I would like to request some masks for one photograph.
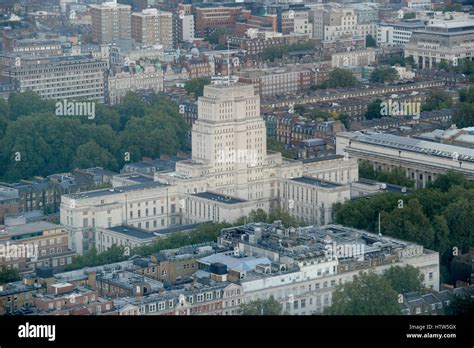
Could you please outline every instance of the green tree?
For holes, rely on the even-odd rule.
[[[120,114],[109,106],[102,104],[97,103],[95,111],[95,118],[90,122],[99,125],[106,125],[112,128],[116,132],[122,129]]]
[[[185,82],[185,89],[188,95],[193,94],[195,98],[197,98],[203,95],[204,85],[208,85],[212,82],[209,78],[205,77],[197,77],[199,78],[194,78]]]
[[[144,117],[146,105],[142,98],[136,93],[132,92],[128,92],[126,95],[116,107],[117,112],[119,116],[121,127],[122,130],[126,125],[129,120],[133,118],[139,118]]]
[[[14,120],[21,116],[27,116],[36,113],[55,112],[55,102],[48,100],[43,100],[39,95],[31,91],[27,91],[22,93],[12,93],[9,97],[9,119]]]
[[[471,213],[474,211],[474,200],[464,197],[460,197],[457,201],[452,203],[445,209],[444,214],[448,226],[450,231],[449,241],[454,245],[464,252],[466,252],[469,246],[474,245],[474,214]]]
[[[0,270],[0,284],[3,284],[12,282],[20,280],[20,276],[18,270],[13,268],[3,268],[1,269]]]
[[[371,180],[375,180],[376,178],[376,172],[374,169],[373,164],[372,164],[368,161],[364,160],[359,163],[359,176],[362,178],[370,179]]]
[[[381,212],[381,225],[383,234],[424,245],[428,249],[438,251],[440,255],[440,269],[443,282],[452,283],[452,277],[450,273],[450,262],[452,258],[452,248],[456,247],[464,252],[474,241],[474,219],[470,212],[474,210],[474,188],[472,182],[466,179],[459,173],[450,172],[440,176],[425,189],[418,189],[411,191],[404,195],[397,193],[387,193],[370,197],[370,199],[350,201],[343,204],[335,204],[335,222],[348,226],[376,232],[377,226],[378,213]],[[404,202],[404,206],[400,209],[397,202],[401,198]]]
[[[384,171],[375,171],[376,177],[375,175],[375,180],[392,184],[396,185],[403,186],[410,188],[410,187],[414,187],[415,181],[406,177],[405,171],[398,167],[394,167],[390,172]]]
[[[330,118],[330,114],[326,111],[318,110],[319,109],[315,109],[310,111],[309,118],[312,120],[322,119],[325,121],[326,121]]]
[[[77,256],[71,264],[66,267],[66,271],[74,270],[122,261],[133,255],[148,256],[163,250],[178,248],[183,246],[216,241],[222,229],[232,226],[227,223],[214,223],[210,222],[199,225],[196,230],[191,233],[181,232],[173,233],[166,237],[157,237],[152,244],[134,248],[131,250],[127,250],[122,246],[114,245],[104,252],[98,253],[96,249],[92,249],[85,255]]]
[[[405,64],[405,65],[409,65],[413,67],[417,67],[416,66],[413,56],[408,56],[404,58]]]
[[[373,101],[368,105],[367,110],[365,114],[365,118],[369,120],[372,119],[376,118],[380,118],[381,116],[382,100],[381,99],[377,99]]]
[[[461,173],[452,171],[448,171],[446,174],[438,176],[437,179],[428,185],[428,188],[432,188],[441,190],[443,192],[447,192],[454,186],[460,186],[466,188],[470,188],[474,187],[473,183],[466,179]]]
[[[404,205],[403,209],[393,209],[390,213],[384,212],[381,214],[382,233],[388,235],[415,242],[422,245],[429,246],[433,245],[434,237],[434,232],[431,226],[430,221],[424,213],[420,202],[416,199],[409,199]]]
[[[414,12],[410,12],[408,13],[404,13],[403,18],[404,19],[415,19],[416,17],[416,13]]]
[[[245,315],[281,315],[283,311],[282,305],[276,300],[271,295],[270,298],[265,300],[260,299],[246,303],[241,305],[240,310],[240,314]]]
[[[442,70],[450,71],[452,67],[449,64],[446,60],[442,60],[441,62],[437,64],[437,69]]]
[[[373,35],[367,34],[366,37],[366,47],[377,47],[377,43],[375,39],[371,36]]]
[[[402,56],[398,55],[394,55],[396,56],[392,56],[389,61],[389,64],[392,66],[396,65],[405,66],[405,61]]]
[[[253,222],[259,222],[272,223],[276,221],[281,221],[285,227],[296,227],[300,226],[299,222],[292,216],[288,213],[280,209],[276,209],[272,211],[268,215],[263,209],[258,209],[257,211],[253,210],[250,212],[249,216],[239,218],[234,224],[238,226]]]
[[[267,138],[267,150],[272,151],[281,152],[283,157],[293,159],[297,157],[297,150],[293,149],[287,149],[283,144],[279,142],[275,139],[268,137]]]
[[[474,315],[474,298],[468,295],[458,295],[452,300],[447,308],[446,313],[448,315],[456,315],[467,316],[472,318]]]
[[[294,110],[294,112],[302,116],[303,116],[306,110],[304,106],[302,105],[295,105]]]
[[[459,103],[456,107],[455,115],[454,115],[453,119],[453,123],[459,128],[471,127],[474,126],[474,104],[468,103]]]
[[[281,45],[277,45],[264,49],[261,55],[263,60],[268,60],[273,61],[276,59],[281,59],[282,57],[290,52],[301,51],[314,50],[314,44],[310,43],[301,43],[303,44]]]
[[[87,168],[99,166],[99,167],[108,168],[113,170],[117,170],[117,162],[113,156],[113,155],[96,143],[96,142],[92,140],[87,143],[80,145],[77,150],[76,156],[73,162],[73,166],[77,168]]]
[[[346,129],[346,130],[350,130],[351,118],[349,115],[345,114],[341,114],[339,117],[339,119]]]
[[[422,105],[422,111],[429,111],[447,108],[450,108],[452,105],[452,100],[451,96],[447,92],[440,90],[433,90],[428,96],[426,99],[425,104]]]
[[[379,83],[392,82],[398,79],[398,73],[395,68],[389,67],[380,67],[374,69],[370,77],[370,81],[374,83]]]
[[[335,68],[330,72],[328,76],[328,80],[324,81],[321,85],[321,87],[326,88],[349,87],[354,86],[358,84],[357,80],[351,71],[345,69]]]
[[[424,288],[423,283],[423,276],[419,270],[419,269],[414,267],[410,265],[406,265],[405,267],[393,266],[384,272],[383,277],[388,281],[390,285],[394,290],[400,294],[403,294],[409,292],[422,292]]]
[[[400,315],[400,310],[398,302],[398,295],[396,291],[392,289],[389,282],[385,278],[371,272],[366,274],[361,273],[354,276],[353,281],[338,285],[333,293],[332,300],[332,305],[323,313],[331,315]]]
[[[266,222],[268,221],[268,217],[266,212],[262,209],[257,209],[257,211],[254,210],[253,209],[249,215],[249,222]]]
[[[216,44],[215,45],[219,44],[219,40],[220,36],[225,35],[231,33],[231,30],[229,29],[219,28],[209,35],[205,37],[205,40],[212,44]]]
[[[462,5],[460,4],[448,4],[444,6],[442,10],[444,12],[462,12]]]
[[[0,138],[5,134],[8,123],[8,104],[4,99],[0,98]]]

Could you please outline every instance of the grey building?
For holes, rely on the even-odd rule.
[[[107,62],[102,60],[92,58],[88,56],[75,56],[53,57],[42,58],[27,56],[0,55],[0,65],[4,77],[8,78],[14,86],[15,91],[22,92],[29,90],[35,92],[45,99],[53,99],[57,100],[70,99],[83,99],[94,100],[98,102],[104,102],[105,98]]]

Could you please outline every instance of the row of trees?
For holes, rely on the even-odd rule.
[[[441,90],[435,89],[430,92],[421,108],[421,111],[430,111],[444,109],[449,108],[453,106],[453,102],[452,98],[450,94],[446,92]],[[367,110],[365,114],[365,118],[369,120],[372,119],[381,118],[382,103],[381,99],[377,98],[368,105]],[[468,108],[462,112],[462,117],[464,121],[464,119],[468,120],[470,115],[469,113],[472,109],[471,110],[471,105],[466,105],[470,103],[463,103],[465,104],[460,106]],[[379,83],[380,82],[385,81],[385,77],[381,77],[378,73],[376,79],[380,79]],[[375,69],[371,77],[373,77],[376,72]],[[464,92],[464,95],[467,96],[468,92]],[[465,122],[460,121],[461,125]],[[395,71],[395,69],[389,68]],[[461,114],[459,111],[458,114]]]
[[[21,279],[20,278],[19,273],[17,269],[13,269],[1,268],[0,271],[0,284],[3,284],[16,281]]]
[[[277,45],[273,47],[269,47],[263,50],[261,57],[264,60],[268,60],[273,61],[276,59],[281,59],[285,55],[291,52],[301,51],[314,50],[315,46],[311,43],[300,43],[302,44],[282,45]]]
[[[335,221],[343,225],[375,232],[377,228],[378,214],[381,213],[381,232],[386,235],[417,243],[440,253],[440,265],[442,280],[448,283],[452,282],[449,266],[453,256],[453,250],[460,253],[467,251],[468,247],[474,245],[474,214],[474,184],[458,173],[451,172],[440,177],[425,189],[414,190],[405,195],[397,193],[389,193],[372,197],[367,200],[357,200],[335,205]],[[402,200],[402,206],[400,207],[400,200]]]
[[[422,107],[422,111],[428,111],[444,109],[452,107],[453,103],[452,98],[450,94],[442,90],[434,89],[436,90],[431,91],[427,97]]]
[[[348,69],[334,68],[328,75],[328,79],[317,86],[317,88],[325,89],[327,88],[350,87],[358,85],[358,81],[357,80],[351,71],[347,70]]]
[[[186,81],[184,87],[188,95],[193,94],[193,95],[196,99],[201,96],[203,95],[204,87],[205,86],[211,83],[211,79],[207,77],[197,77],[199,78],[194,78]]]
[[[412,180],[406,177],[405,173],[400,168],[396,168],[389,172],[374,169],[374,166],[367,161],[362,161],[359,165],[359,176],[363,178],[389,183],[410,188],[414,187],[415,182]]]
[[[358,275],[354,277],[353,281],[338,286],[332,296],[332,305],[323,313],[330,315],[400,315],[400,303],[404,302],[403,294],[408,292],[415,291],[421,294],[424,290],[422,284],[422,276],[417,268],[410,266],[403,267],[396,266],[390,268],[382,275],[378,275],[372,272]],[[450,315],[461,315],[470,316],[474,315],[474,299],[468,295],[463,296],[456,296],[445,310],[445,314]]]
[[[54,102],[43,100],[32,91],[19,94],[12,94],[7,102],[0,100],[0,180],[12,181],[30,178],[34,176],[46,176],[54,173],[65,172],[78,167],[100,166],[112,170],[117,170],[127,162],[141,160],[143,156],[158,157],[162,154],[174,155],[179,150],[188,151],[190,147],[187,135],[188,127],[184,119],[179,113],[178,106],[164,97],[156,95],[146,102],[137,94],[129,93],[120,104],[113,107],[101,104],[96,104],[94,120],[79,116],[56,116]]]
[[[397,70],[391,67],[376,67],[372,72],[370,78],[370,82],[375,83],[379,83],[392,82],[398,79],[399,76]]]
[[[403,293],[414,291],[422,292],[423,288],[422,282],[423,278],[418,269],[412,266],[408,265],[404,267],[397,266],[392,267],[386,271],[381,276],[372,272],[364,273],[354,276],[353,281],[338,285],[333,293],[331,306],[323,314],[336,315],[400,315],[399,299],[403,299]]]

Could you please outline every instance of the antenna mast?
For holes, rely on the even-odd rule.
[[[227,63],[227,84],[230,85],[230,42],[228,38],[227,40],[227,47],[228,53],[227,51],[228,56]]]

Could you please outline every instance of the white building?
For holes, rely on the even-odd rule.
[[[376,35],[377,44],[399,45],[403,45],[409,42],[411,37],[414,30],[424,29],[425,25],[423,21],[415,20],[407,20],[394,23],[380,23],[377,30],[377,37]]]
[[[164,88],[163,73],[161,69],[153,66],[145,66],[143,72],[141,69],[138,73],[122,72],[108,78],[108,91],[107,102],[112,105],[119,103],[124,96],[129,92],[144,91],[150,91],[155,93],[162,92]]]
[[[366,37],[366,35],[370,35],[375,38],[377,34],[377,22],[361,22],[359,23],[357,14],[355,9],[335,3],[330,3],[313,7],[312,11],[314,16],[313,19],[313,37],[325,41],[336,41],[343,37]]]
[[[380,274],[391,267],[410,265],[418,268],[423,277],[423,285],[438,292],[440,283],[439,268],[439,254],[413,243],[337,225],[329,225],[320,227],[284,228],[275,223],[271,225],[256,223],[224,230],[219,240],[221,244],[235,248],[239,255],[261,259],[264,256],[268,261],[246,269],[231,267],[237,264],[240,258],[228,262],[229,274],[227,279],[234,279],[242,286],[245,302],[273,297],[283,304],[284,310],[290,314],[302,315],[319,314],[331,305],[332,294],[337,285],[352,281],[354,276],[362,272],[366,273],[370,271]],[[226,263],[223,257],[221,262]]]
[[[332,54],[331,58],[332,68],[356,67],[359,66],[367,66],[374,62],[375,62],[375,52],[373,48],[369,48],[363,51],[352,51]]]
[[[311,162],[304,162],[282,158],[281,153],[267,152],[265,123],[260,114],[260,97],[254,94],[253,86],[241,84],[207,85],[198,102],[198,118],[192,129],[192,159],[177,162],[175,172],[155,172],[155,182],[141,184],[108,190],[102,190],[62,196],[61,211],[61,221],[70,232],[74,250],[83,252],[83,242],[87,245],[94,235],[96,228],[130,225],[150,231],[156,231],[171,226],[208,221],[234,221],[243,216],[247,216],[252,210],[262,209],[268,211],[280,208],[309,224],[330,223],[332,216],[332,204],[350,199],[350,182],[358,180],[357,162],[347,157]]]

